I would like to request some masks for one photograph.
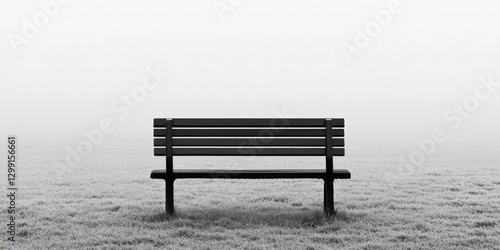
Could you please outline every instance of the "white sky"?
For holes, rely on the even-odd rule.
[[[448,129],[455,123],[443,121],[443,114],[456,103],[462,103],[467,96],[472,96],[481,76],[492,75],[495,81],[500,82],[500,1],[426,1],[401,0],[401,13],[392,15],[391,20],[349,64],[340,49],[341,42],[353,43],[356,28],[362,29],[376,19],[369,13],[386,10],[389,1],[273,0],[244,0],[220,20],[211,0],[93,1],[73,1],[61,6],[58,12],[25,44],[20,45],[17,54],[9,41],[9,33],[21,34],[24,18],[31,20],[36,13],[43,11],[36,1],[0,1],[0,65],[1,135],[14,134],[27,138],[82,138],[81,130],[97,128],[100,118],[110,118],[117,127],[113,137],[122,138],[126,135],[151,136],[151,121],[153,117],[273,117],[281,113],[291,117],[345,117],[348,129],[348,139],[362,143],[368,143],[388,141],[411,145],[413,140],[429,137],[433,128],[441,127],[450,132],[450,141],[483,144],[500,144],[500,87],[487,99],[482,101],[457,130]],[[157,67],[170,73],[123,121],[109,106],[123,94],[129,93],[147,74],[146,67]]]

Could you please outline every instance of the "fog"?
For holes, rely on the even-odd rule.
[[[0,6],[1,26],[0,53],[1,131],[3,135],[16,134],[26,140],[83,139],[82,131],[96,129],[103,118],[111,120],[115,129],[107,138],[150,138],[153,117],[342,117],[346,119],[346,139],[359,145],[383,144],[412,145],[415,139],[432,138],[432,131],[438,127],[444,130],[451,144],[500,145],[500,31],[499,1],[340,1],[269,0],[235,1],[158,0],[151,1],[71,1],[43,7],[35,1],[1,1]],[[26,34],[26,20],[36,28]]]

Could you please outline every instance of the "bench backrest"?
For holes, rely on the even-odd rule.
[[[228,119],[184,118],[176,119],[154,118],[154,156],[167,156],[167,161],[171,160],[171,156],[327,156],[344,156],[344,119],[340,118],[328,119],[313,118],[309,119],[287,118],[272,119],[232,118]]]

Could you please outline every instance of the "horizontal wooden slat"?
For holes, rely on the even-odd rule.
[[[325,129],[173,129],[172,132],[173,136],[182,137],[318,137],[325,136]],[[332,135],[335,137],[340,137],[344,136],[344,129],[332,129]],[[154,136],[166,136],[166,129],[154,129]]]
[[[254,156],[252,155],[259,156],[325,156],[325,148],[299,148],[295,147],[279,148],[268,148],[246,147],[230,147],[232,148],[225,147],[221,148],[207,147],[178,147],[173,149],[173,155],[176,156]],[[154,148],[154,156],[161,156],[166,154],[166,148]],[[344,156],[344,148],[333,148],[333,156]]]
[[[176,127],[325,127],[325,119],[315,118],[178,118],[173,120],[173,126]],[[344,118],[334,118],[332,121],[334,127],[344,127]]]
[[[153,121],[153,127],[165,127],[166,125],[166,118],[155,118]]]
[[[332,120],[332,127],[345,127],[345,120],[342,118],[334,118],[330,119]]]
[[[173,127],[325,127],[325,119],[315,118],[173,118]],[[332,118],[332,127],[344,127],[344,118]],[[165,127],[166,123],[166,118],[154,118],[154,127]]]
[[[278,178],[282,179],[287,178],[313,178],[322,179],[326,177],[326,169],[271,169],[249,170],[214,169],[174,169],[173,174],[175,179],[188,178],[210,178],[233,179],[274,179]],[[333,169],[333,179],[350,179],[351,175],[349,171],[345,169]],[[164,169],[152,171],[150,177],[154,179],[166,179],[166,170]]]
[[[166,135],[166,129],[154,129],[153,132],[153,136],[157,137],[161,136],[165,137]]]
[[[237,139],[235,138],[204,138],[200,139],[196,138],[173,138],[173,146],[325,146],[325,139],[321,138],[274,138],[270,139],[242,138]],[[341,147],[345,146],[344,139],[340,138],[333,138],[333,147]],[[154,138],[154,146],[166,146],[166,138]]]

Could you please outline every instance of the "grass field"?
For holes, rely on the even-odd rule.
[[[99,147],[77,167],[71,168],[60,176],[50,168],[54,160],[63,161],[65,154],[65,145],[39,147],[24,145],[19,154],[17,216],[17,240],[14,244],[6,241],[6,230],[2,229],[0,246],[4,249],[137,249],[167,248],[172,249],[216,249],[225,248],[254,249],[272,248],[291,249],[469,249],[500,249],[500,160],[498,148],[466,155],[459,151],[443,153],[439,151],[412,173],[399,176],[393,174],[397,168],[399,153],[387,153],[391,150],[347,152],[347,157],[334,159],[337,168],[348,168],[352,173],[353,179],[335,181],[337,217],[327,220],[322,213],[322,180],[177,180],[175,186],[176,217],[165,216],[164,199],[164,181],[149,179],[150,170],[164,167],[164,159],[152,156],[151,141],[139,146],[120,146],[107,144]],[[235,167],[242,168],[260,166],[275,168],[285,165],[291,167],[322,167],[323,158],[205,158],[179,158],[174,161],[178,166],[189,168],[204,167]],[[6,209],[2,209],[1,221],[7,221]],[[7,205],[6,197],[2,194],[2,204]]]

